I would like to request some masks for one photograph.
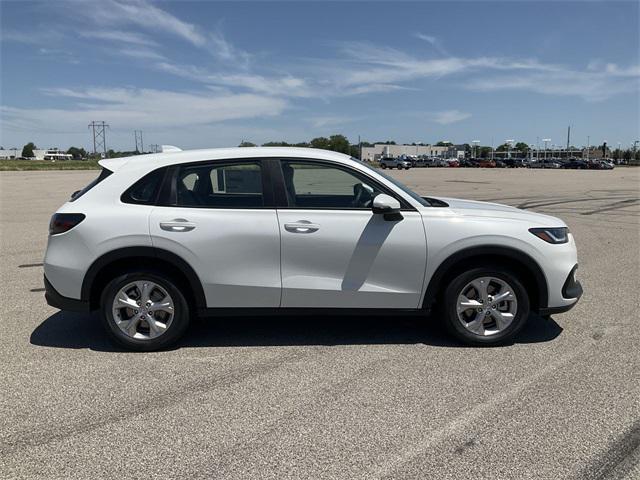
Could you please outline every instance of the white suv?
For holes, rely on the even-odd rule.
[[[80,311],[100,310],[106,330],[118,343],[135,350],[155,350],[175,342],[185,331],[192,315],[259,314],[426,314],[436,307],[451,333],[466,343],[489,346],[514,339],[532,310],[543,316],[570,310],[583,292],[575,277],[577,262],[575,242],[564,223],[556,218],[497,204],[420,196],[388,176],[347,155],[314,149],[282,148],[233,148],[165,153],[100,161],[103,170],[96,180],[78,192],[53,215],[44,266],[47,302],[60,309]]]

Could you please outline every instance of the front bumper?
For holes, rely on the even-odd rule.
[[[566,299],[575,299],[572,303],[567,305],[555,307],[547,307],[539,309],[539,315],[544,316],[567,312],[573,308],[578,302],[583,294],[583,289],[581,284],[576,277],[576,272],[579,265],[575,265],[568,276],[562,288],[562,296]]]
[[[44,275],[45,297],[47,304],[61,310],[79,312],[90,312],[90,307],[89,303],[81,300],[65,297],[59,294]]]

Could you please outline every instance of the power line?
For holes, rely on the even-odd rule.
[[[99,150],[102,150],[105,156],[107,151],[106,144],[106,130],[110,126],[103,121],[98,122],[93,120],[88,126],[88,128],[92,129],[93,141],[93,153],[97,154]]]

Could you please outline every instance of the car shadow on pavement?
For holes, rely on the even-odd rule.
[[[466,347],[450,337],[435,318],[411,317],[333,317],[313,316],[275,317],[230,317],[210,319],[200,319],[193,321],[186,335],[174,348],[205,347],[336,345],[424,344],[436,347]],[[30,343],[39,346],[75,349],[89,349],[99,351],[123,351],[123,349],[112,344],[103,330],[97,315],[66,312],[57,312],[39,325],[31,334]],[[532,315],[524,329],[513,343],[535,343],[551,341],[560,335],[562,329],[554,320]]]

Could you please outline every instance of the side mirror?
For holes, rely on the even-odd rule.
[[[395,220],[402,219],[400,212],[401,206],[398,200],[386,194],[378,194],[373,200],[372,210],[374,214],[383,214],[386,221],[387,220]]]

